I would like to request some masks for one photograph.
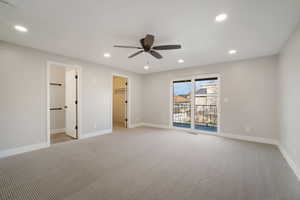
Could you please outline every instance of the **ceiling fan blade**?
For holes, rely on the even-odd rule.
[[[143,49],[140,47],[130,46],[118,45],[114,45],[114,47],[121,48],[128,48],[139,49]]]
[[[151,49],[158,50],[169,50],[180,49],[181,47],[181,45],[162,45],[158,46],[155,46]]]
[[[129,56],[128,58],[131,58],[136,56],[142,53],[143,51],[144,53],[144,50],[140,50],[142,51],[139,51]]]
[[[154,35],[147,34],[143,41],[145,47],[151,48],[154,42]]]
[[[163,58],[162,55],[157,52],[153,50],[150,50],[149,53],[153,56],[158,59],[162,59]]]
[[[1,4],[5,6],[9,6],[15,8],[16,6],[14,4],[4,0],[0,0],[0,7],[1,5]]]

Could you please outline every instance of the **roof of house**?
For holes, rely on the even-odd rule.
[[[173,99],[174,97],[174,102],[177,103],[189,103],[190,101],[190,100],[184,97],[180,96],[174,96]]]

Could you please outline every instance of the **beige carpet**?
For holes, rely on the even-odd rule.
[[[51,199],[73,199],[84,200],[88,199],[115,200],[259,200],[292,200],[300,199],[300,185],[295,176],[275,146],[243,142],[204,135],[194,135],[183,132],[148,128],[116,130],[113,134],[53,145],[53,147],[0,160],[0,199],[40,199],[44,200]]]

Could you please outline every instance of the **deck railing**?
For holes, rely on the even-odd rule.
[[[215,105],[196,105],[195,108],[195,125],[211,126],[216,127],[217,125],[217,117],[218,119],[217,112],[217,106]]]
[[[217,106],[215,105],[195,105],[195,125],[207,126],[212,127],[216,127],[217,125],[217,121],[218,117],[217,112]],[[173,123],[191,124],[191,104],[189,103],[176,103],[178,104],[174,104],[173,113]]]

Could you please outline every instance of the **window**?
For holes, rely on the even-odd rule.
[[[217,77],[210,77],[206,78],[174,81],[173,84],[173,99],[172,120],[172,124],[174,127],[187,128],[192,128],[198,130],[214,132],[218,132],[218,86],[219,82]]]

